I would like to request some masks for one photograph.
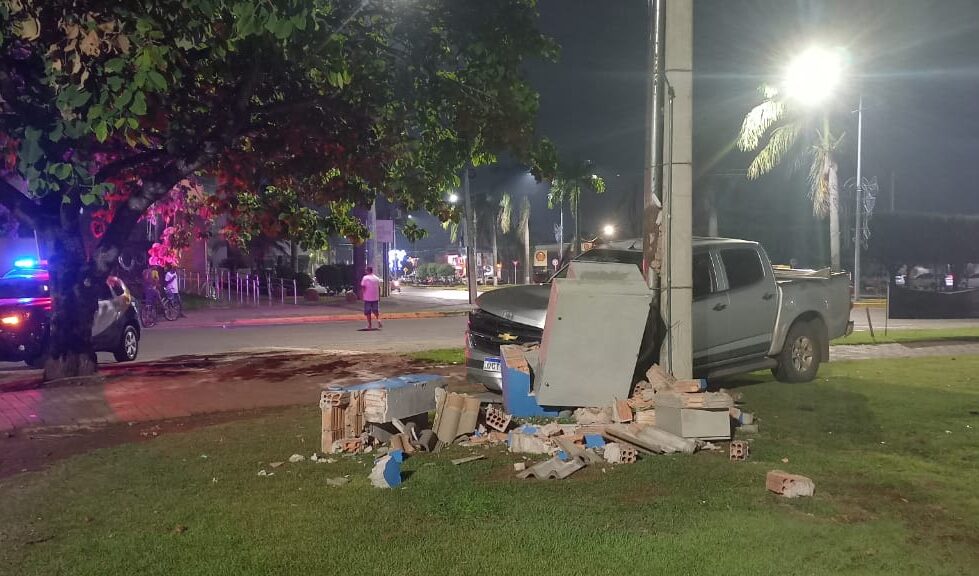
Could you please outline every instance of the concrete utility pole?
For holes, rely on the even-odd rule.
[[[692,162],[693,0],[657,0],[665,3],[665,36],[664,71],[670,97],[667,138],[663,140],[668,155],[663,172],[667,176],[663,206],[663,275],[661,286],[660,311],[668,330],[660,360],[677,378],[690,378],[692,373]]]
[[[467,162],[464,168],[463,183],[463,188],[465,207],[465,220],[463,229],[466,257],[466,270],[468,290],[468,299],[470,306],[474,305],[477,297],[475,252],[474,247],[474,238],[472,238],[474,229],[474,224],[470,188],[470,164]]]

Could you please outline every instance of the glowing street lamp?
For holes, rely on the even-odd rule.
[[[451,193],[448,197],[448,199],[449,203],[454,204],[458,203],[459,198],[458,194],[454,193]]]
[[[845,65],[844,55],[842,49],[828,49],[820,47],[812,47],[798,55],[789,65],[786,73],[785,86],[787,93],[794,99],[807,106],[817,106],[824,102],[836,92],[843,78]]]
[[[846,61],[844,49],[830,49],[819,47],[811,47],[795,58],[788,67],[785,80],[785,88],[789,96],[805,106],[814,107],[823,103],[837,91],[843,80],[846,69]],[[861,262],[860,246],[862,239],[863,186],[862,173],[862,126],[863,100],[861,94],[858,105],[857,156],[856,176],[854,246],[853,292],[854,302],[860,298]]]
[[[603,227],[603,236],[609,239],[613,238],[615,234],[616,230],[615,226],[611,224],[608,224]]]

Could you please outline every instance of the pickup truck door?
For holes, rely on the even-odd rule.
[[[716,362],[719,349],[729,338],[730,329],[729,316],[729,296],[718,281],[717,255],[707,250],[694,251],[692,277],[693,290],[692,321],[693,357],[695,369],[702,369]]]
[[[718,252],[729,299],[729,311],[730,333],[727,341],[722,346],[724,359],[744,359],[766,355],[770,348],[779,304],[778,291],[772,268],[765,254],[756,246],[743,245],[719,248]]]

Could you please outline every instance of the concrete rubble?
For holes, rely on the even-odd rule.
[[[736,440],[723,448],[706,441],[731,440],[732,430],[757,431],[757,420],[735,403],[741,397],[709,389],[706,380],[677,380],[655,364],[625,399],[613,399],[609,405],[576,407],[536,407],[546,415],[527,416],[531,422],[517,420],[503,408],[506,403],[481,395],[448,392],[439,376],[422,375],[394,378],[350,387],[323,389],[319,402],[322,413],[322,450],[307,458],[314,463],[336,462],[329,453],[365,454],[375,450],[377,455],[369,476],[372,486],[389,489],[402,484],[401,465],[405,458],[416,456],[431,458],[451,445],[472,448],[504,447],[508,453],[523,455],[523,461],[545,456],[547,460],[513,463],[518,478],[563,479],[589,466],[628,465],[655,454],[691,454],[706,447],[729,451],[732,460],[748,459],[750,447],[746,441]],[[807,483],[795,478],[778,492],[789,497],[806,493]],[[486,454],[471,454],[450,460],[455,466],[486,458]],[[348,478],[329,478],[327,484],[331,486],[343,485]],[[306,459],[297,453],[288,459],[295,464]],[[574,423],[553,419],[558,414],[571,417]]]

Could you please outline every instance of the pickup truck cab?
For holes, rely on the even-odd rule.
[[[814,379],[820,363],[828,359],[829,341],[846,333],[850,326],[849,277],[844,273],[773,268],[763,248],[756,242],[717,238],[693,238],[692,279],[693,285],[692,328],[694,370],[697,377],[720,377],[769,368],[780,381],[805,382]],[[549,284],[505,288],[483,294],[477,301],[477,309],[470,313],[467,339],[467,367],[470,378],[493,390],[500,390],[499,346],[508,343],[527,344],[541,341],[550,290]],[[636,243],[602,248],[583,253],[577,260],[641,264],[642,254]],[[655,361],[662,339],[663,329],[654,332],[661,336],[642,343],[640,360]],[[554,275],[559,278],[568,271],[564,268]]]

